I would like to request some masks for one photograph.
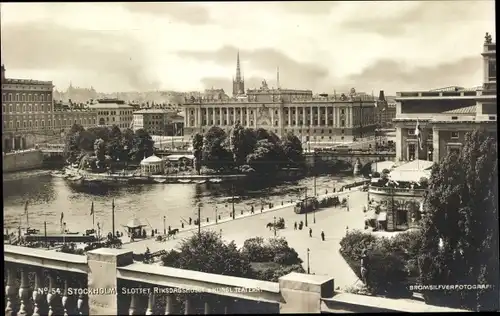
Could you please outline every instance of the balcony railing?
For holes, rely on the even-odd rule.
[[[397,188],[385,187],[381,187],[370,185],[369,189],[369,193],[388,194],[386,195],[393,194],[403,194],[408,195],[423,196],[425,192],[425,189],[413,188],[415,189],[407,188]]]
[[[332,277],[326,276],[292,273],[280,278],[279,282],[271,282],[213,274],[134,262],[132,252],[124,249],[115,249],[103,248],[88,252],[86,256],[75,255],[46,250],[4,245],[4,259],[6,275],[6,304],[5,315],[33,315],[152,315],[225,313],[323,313],[367,311],[373,312],[388,311],[461,311],[452,309],[410,302],[397,305],[396,300],[334,292],[334,283]]]

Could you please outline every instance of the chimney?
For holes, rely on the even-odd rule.
[[[383,90],[380,90],[379,95],[379,101],[385,101],[385,97],[384,92]]]

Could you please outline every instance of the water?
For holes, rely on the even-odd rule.
[[[112,200],[115,199],[115,230],[124,231],[123,226],[132,218],[138,218],[148,229],[153,228],[163,231],[163,217],[166,216],[166,225],[173,228],[180,227],[181,219],[197,218],[197,205],[201,202],[201,212],[202,222],[209,216],[211,223],[215,218],[215,205],[222,218],[230,217],[231,203],[227,202],[234,186],[234,195],[241,198],[235,205],[236,216],[240,215],[241,209],[249,210],[253,204],[257,213],[262,205],[270,203],[277,205],[304,195],[304,188],[308,187],[308,196],[313,194],[313,177],[291,182],[270,183],[265,179],[258,181],[243,180],[236,183],[177,184],[166,184],[132,185],[116,188],[102,187],[98,189],[76,188],[68,184],[65,179],[52,177],[47,171],[36,170],[4,176],[3,196],[4,200],[4,227],[13,229],[19,226],[26,227],[25,202],[29,200],[28,213],[30,227],[42,230],[46,220],[48,232],[59,232],[62,211],[68,230],[82,232],[93,227],[93,218],[90,214],[91,204],[94,200],[95,224],[100,223],[101,229],[107,232],[112,230]],[[337,176],[321,176],[316,178],[317,194],[324,194],[325,190],[332,191],[334,186],[338,189],[343,185],[353,180],[353,177]]]

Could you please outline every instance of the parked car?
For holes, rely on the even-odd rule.
[[[304,199],[295,204],[294,211],[295,213],[300,214],[310,212],[318,208],[319,204],[318,200],[314,197],[309,197],[306,199]]]

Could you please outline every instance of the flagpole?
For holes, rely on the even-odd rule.
[[[26,216],[27,224],[26,233],[28,233],[29,225],[28,207],[28,201],[26,201],[25,208]]]
[[[115,209],[114,198],[112,201],[112,236],[115,237],[115,218],[114,209]]]

